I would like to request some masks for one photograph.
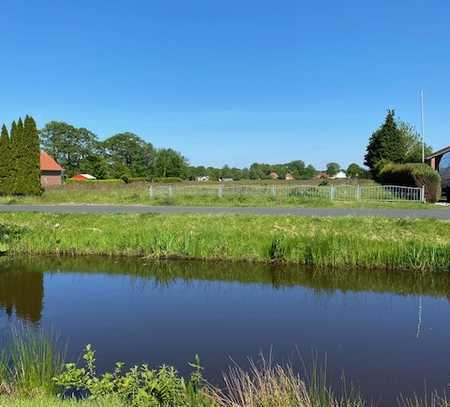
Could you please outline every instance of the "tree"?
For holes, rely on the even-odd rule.
[[[339,172],[341,168],[339,164],[334,162],[332,162],[327,164],[327,169],[326,171],[329,176],[334,176]]]
[[[420,134],[416,130],[414,126],[404,121],[397,121],[397,126],[402,135],[404,146],[405,144],[406,154],[404,160],[405,163],[422,163],[422,142]],[[432,147],[425,144],[425,157],[432,154]]]
[[[11,165],[10,147],[10,143],[8,131],[4,123],[2,126],[0,138],[0,195],[6,195],[10,193]]]
[[[43,147],[47,151],[64,167],[67,175],[71,176],[76,173],[80,172],[83,162],[92,156],[102,155],[101,143],[100,145],[95,134],[86,128],[77,128],[67,123],[63,122],[52,121],[46,124],[44,128],[39,131]]]
[[[133,177],[142,177],[149,176],[152,174],[155,152],[152,144],[145,141],[138,136],[132,133],[127,132],[117,134],[109,138],[102,143],[109,161],[113,168],[117,176],[118,169],[123,170],[125,166],[128,170],[127,172]]]
[[[348,166],[346,173],[349,178],[362,178],[366,177],[367,173],[366,170],[357,164],[355,163],[353,163]]]
[[[24,159],[21,166],[23,173],[21,177],[22,178],[21,193],[27,195],[37,195],[41,193],[40,172],[40,142],[36,123],[32,117],[26,116],[24,124],[22,139],[22,146],[25,150],[22,155]]]
[[[398,163],[404,162],[406,157],[407,151],[404,141],[404,136],[397,126],[395,119],[395,114],[394,110],[388,110],[385,121],[381,127],[373,133],[369,140],[365,157],[365,164],[373,171],[374,171],[378,162],[382,160]]]
[[[181,154],[176,151],[172,149],[168,148],[169,149],[161,149],[157,151],[156,156],[154,162],[154,172],[155,176],[160,177],[176,177],[185,178],[187,170],[187,161]]]

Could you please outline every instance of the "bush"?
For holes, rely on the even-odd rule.
[[[212,405],[202,390],[203,381],[198,356],[195,363],[190,365],[195,369],[190,378],[186,380],[178,375],[177,371],[173,367],[163,366],[158,369],[150,369],[147,365],[135,366],[125,372],[123,370],[124,364],[120,362],[116,363],[114,371],[105,373],[100,376],[96,374],[95,351],[88,345],[83,356],[85,367],[79,367],[73,363],[66,364],[65,369],[61,374],[54,378],[54,382],[66,391],[84,393],[89,399],[98,400],[107,397],[115,396],[122,400],[127,405],[136,407],[147,406],[198,407]]]
[[[379,170],[378,178],[381,183],[414,187],[425,187],[425,197],[428,202],[435,202],[440,198],[441,190],[441,178],[439,174],[429,166],[425,164],[402,164],[386,163]]]

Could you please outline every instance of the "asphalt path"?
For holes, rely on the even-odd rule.
[[[29,212],[52,213],[66,213],[79,214],[83,213],[98,214],[106,213],[121,214],[137,214],[144,213],[167,214],[181,214],[185,213],[206,214],[237,214],[270,215],[278,216],[282,215],[328,217],[357,216],[368,216],[402,218],[432,218],[450,220],[450,207],[446,208],[426,209],[373,209],[339,208],[282,208],[272,207],[268,208],[252,207],[192,207],[170,206],[151,206],[129,205],[0,205],[0,212]]]

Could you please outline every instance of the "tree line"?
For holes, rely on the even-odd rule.
[[[99,179],[116,178],[143,178],[150,179],[160,177],[174,177],[193,180],[198,177],[207,176],[212,180],[217,180],[223,178],[231,178],[235,180],[246,179],[272,179],[271,173],[276,172],[281,180],[289,173],[296,179],[310,180],[320,172],[311,165],[306,165],[304,161],[298,160],[280,164],[253,163],[249,168],[239,168],[226,165],[221,168],[189,165],[188,160],[180,153],[170,148],[155,149],[151,143],[146,141],[134,133],[126,132],[117,134],[102,141],[91,131],[85,128],[79,128],[64,122],[52,121],[44,126],[39,132],[40,137],[43,148],[53,156],[65,169],[66,176],[70,177],[78,173],[89,173]],[[353,176],[365,176],[366,172],[355,163],[348,168]],[[332,177],[341,169],[338,163],[329,163],[325,171]]]
[[[36,123],[31,116],[26,116],[24,120],[20,118],[12,123],[9,132],[5,124],[2,125],[0,137],[0,195],[37,195],[41,193],[40,174],[40,143]]]

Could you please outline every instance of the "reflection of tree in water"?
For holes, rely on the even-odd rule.
[[[43,283],[43,274],[39,272],[29,272],[4,270],[0,270],[0,309],[3,309],[10,317],[15,312],[16,316],[21,319],[35,323],[39,322],[42,314],[44,290]]]

